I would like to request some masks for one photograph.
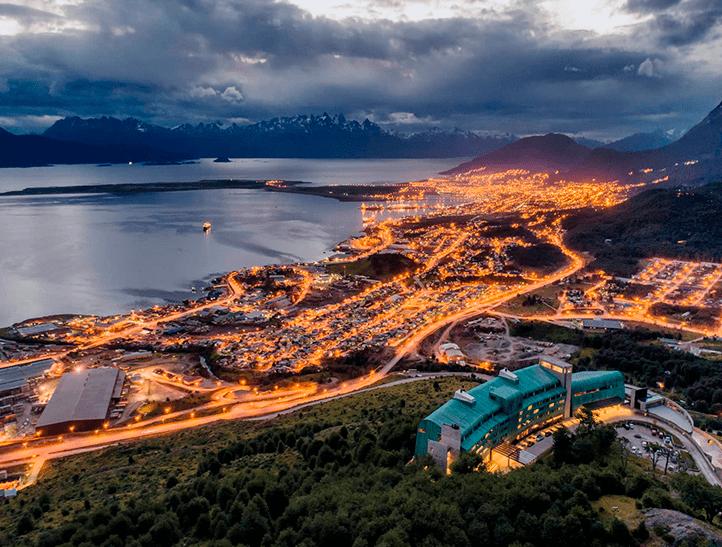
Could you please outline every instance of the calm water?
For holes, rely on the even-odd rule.
[[[18,190],[29,187],[60,186],[95,184],[156,182],[192,182],[205,179],[237,178],[242,179],[282,179],[307,181],[316,184],[365,184],[406,181],[422,179],[459,164],[467,158],[453,159],[430,159],[396,160],[392,159],[360,160],[274,159],[235,159],[230,163],[213,163],[213,159],[203,159],[194,164],[149,166],[120,164],[101,167],[94,165],[78,165],[32,168],[0,169],[0,191]]]
[[[250,190],[217,190],[116,196],[49,196],[0,198],[0,326],[31,317],[60,313],[86,313],[107,314],[191,297],[190,286],[200,286],[213,275],[246,266],[319,259],[337,243],[362,227],[358,205],[318,197]],[[189,180],[227,176],[254,178],[283,178],[345,183],[407,180],[430,176],[456,162],[394,160],[372,161],[350,160],[243,160],[243,164],[216,164],[205,162],[197,165],[145,167],[139,166],[73,166],[16,170],[0,169],[0,186],[3,190],[34,186],[133,181],[138,182]],[[206,236],[200,226],[206,220],[213,222],[213,230]]]

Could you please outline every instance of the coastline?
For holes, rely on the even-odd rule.
[[[49,195],[94,194],[109,194],[120,195],[148,193],[217,190],[226,189],[251,189],[312,195],[336,199],[340,201],[384,201],[408,183],[400,183],[381,185],[344,185],[310,186],[312,183],[305,181],[285,180],[215,179],[192,182],[128,183],[63,186],[29,187],[19,190],[0,192],[0,197],[41,196]]]

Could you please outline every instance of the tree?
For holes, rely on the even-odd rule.
[[[591,432],[595,430],[598,424],[592,410],[585,406],[581,406],[576,412],[576,416],[580,422],[577,430],[578,434],[583,435]]]
[[[650,443],[648,446],[650,453],[653,473],[656,472],[657,464],[663,454],[664,448],[659,443]]]
[[[619,444],[620,460],[622,467],[623,472],[626,473],[627,469],[627,466],[629,458],[629,452],[628,448],[630,443],[630,441],[624,437],[620,437],[618,440]]]
[[[572,453],[573,437],[565,427],[554,432],[553,437],[553,447],[554,461],[558,464],[570,462],[572,458]]]
[[[155,523],[149,530],[150,535],[156,545],[163,546],[173,546],[180,538],[180,525],[176,516],[174,513],[164,513],[157,518]]]
[[[33,530],[34,524],[32,517],[26,513],[23,513],[17,522],[16,527],[16,533],[19,535],[23,535]]]
[[[695,510],[703,512],[707,521],[712,522],[716,515],[722,512],[722,488],[710,485],[700,476],[696,476],[684,474],[677,474],[673,480],[672,485],[678,490],[683,501]]]
[[[257,493],[250,501],[243,512],[243,516],[240,522],[240,527],[245,541],[252,545],[260,545],[264,535],[270,530],[269,511],[265,501]]]
[[[664,449],[663,447],[663,455],[665,458],[664,475],[666,475],[667,474],[670,458],[672,451],[671,449],[665,447]]]
[[[462,452],[453,463],[451,467],[452,473],[465,474],[470,473],[484,469],[484,464],[482,456],[475,452]]]
[[[628,545],[634,543],[631,535],[628,528],[620,519],[614,518],[610,530],[610,534],[614,540],[614,542],[620,545]]]

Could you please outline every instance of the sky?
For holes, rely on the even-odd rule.
[[[18,132],[40,131],[64,115],[132,117],[164,125],[213,121],[244,123],[280,116],[329,112],[359,119],[368,118],[388,128],[411,131],[432,127],[466,129],[522,135],[555,131],[607,140],[638,131],[688,129],[722,100],[722,0],[96,0],[13,0],[0,3],[0,126]]]

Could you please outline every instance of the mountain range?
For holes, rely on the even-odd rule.
[[[598,178],[628,182],[643,180],[695,184],[707,182],[722,175],[722,102],[700,122],[675,141],[651,150],[625,151],[625,148],[635,148],[635,144],[648,143],[648,138],[637,135],[617,142],[617,150],[609,146],[590,148],[565,135],[553,133],[523,138],[500,148],[483,154],[450,170],[445,174],[458,174],[479,169],[495,171],[513,168],[523,168],[548,171],[567,178]]]
[[[487,135],[461,130],[433,130],[407,134],[391,132],[370,121],[347,120],[344,116],[323,114],[276,118],[252,124],[224,126],[219,123],[183,124],[172,128],[146,123],[135,118],[120,119],[111,117],[89,118],[69,117],[57,121],[41,135],[17,136],[3,131],[0,152],[0,166],[26,166],[59,163],[80,163],[146,161],[176,161],[206,157],[288,157],[311,158],[385,158],[466,157],[490,151],[517,139],[511,135]]]
[[[673,143],[669,132],[638,133],[610,143],[553,133],[519,139],[511,134],[493,135],[457,129],[447,130],[437,129],[405,134],[389,131],[367,119],[361,122],[347,119],[341,114],[303,115],[275,118],[247,125],[214,123],[184,124],[169,128],[132,118],[121,119],[107,116],[96,118],[67,117],[57,121],[40,135],[15,135],[0,128],[0,167],[19,167],[66,163],[172,162],[207,157],[381,158],[476,157],[447,172],[454,174],[481,167],[496,169],[515,167],[558,171],[568,176],[603,177],[624,180],[637,178],[640,170],[653,169],[647,177],[659,177],[661,173],[685,182],[708,179],[722,173],[722,103],[702,121]]]

